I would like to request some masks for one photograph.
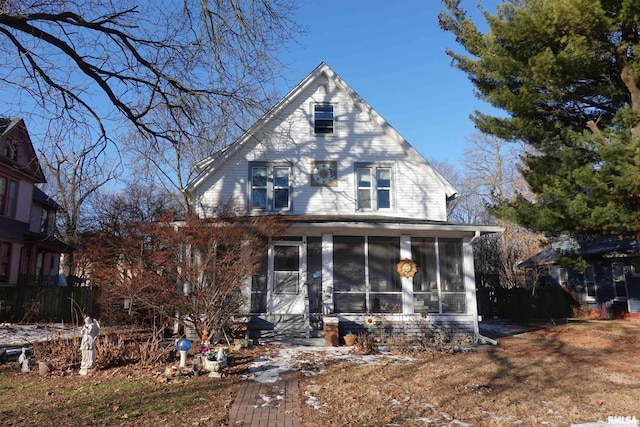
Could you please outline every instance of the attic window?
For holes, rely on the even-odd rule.
[[[11,160],[16,161],[18,160],[18,145],[16,141],[10,140],[7,143],[5,150],[5,156]]]
[[[334,134],[334,106],[331,104],[314,104],[314,134]]]

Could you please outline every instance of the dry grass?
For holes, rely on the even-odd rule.
[[[429,352],[409,363],[390,362],[377,366],[359,366],[346,361],[332,364],[325,375],[300,380],[303,426],[372,426],[399,425],[403,426],[454,425],[459,422],[480,426],[546,425],[565,426],[575,423],[601,420],[606,422],[608,416],[634,416],[640,419],[640,366],[636,360],[640,351],[640,323],[603,321],[578,323],[546,328],[514,337],[501,339],[498,347],[483,348],[467,353],[450,354]],[[315,407],[305,403],[309,398]]]
[[[593,321],[544,328],[513,337],[500,339],[497,347],[484,347],[468,352],[443,352],[423,347],[411,353],[414,361],[401,361],[379,356],[365,356],[376,358],[380,363],[376,365],[331,359],[305,366],[304,370],[325,367],[327,371],[299,379],[300,417],[301,426],[538,426],[567,426],[579,422],[607,421],[608,416],[640,416],[640,365],[637,360],[640,352],[640,323],[617,321]],[[241,375],[246,373],[252,359],[262,356],[262,347],[230,353],[230,375],[224,378],[184,377],[162,382],[163,363],[153,367],[125,366],[99,370],[94,376],[80,377],[75,369],[70,372],[58,370],[43,378],[35,372],[20,374],[17,365],[0,365],[0,425],[15,426],[50,425],[115,425],[134,426],[197,425],[218,426],[227,425],[230,407],[239,389]],[[68,352],[78,349],[70,343]]]

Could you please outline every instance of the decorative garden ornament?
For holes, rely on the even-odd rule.
[[[100,326],[98,322],[87,315],[85,318],[85,323],[81,330],[82,338],[80,346],[80,349],[82,353],[82,357],[80,373],[82,375],[86,375],[95,369],[96,361],[96,347],[95,342],[100,330]]]

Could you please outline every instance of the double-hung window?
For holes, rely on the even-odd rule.
[[[49,217],[50,219],[49,210],[44,208],[43,208],[41,216],[41,221],[40,232],[43,233],[48,233],[49,229]]]
[[[593,266],[590,266],[585,269],[584,275],[585,283],[586,299],[591,300],[595,300],[596,296],[596,286],[595,279],[594,270]]]
[[[250,163],[250,170],[251,192],[251,206],[255,209],[270,211],[282,211],[291,209],[291,166],[287,164],[255,163]]]
[[[9,140],[6,145],[5,150],[5,156],[11,160],[16,161],[18,160],[18,144],[17,142],[13,140]]]
[[[357,206],[358,210],[378,210],[391,208],[392,192],[392,169],[388,166],[360,165],[356,167],[357,185]]]
[[[18,183],[9,179],[5,177],[0,176],[0,216],[5,216],[13,218],[15,215],[17,203],[18,187]]]
[[[327,103],[323,103],[319,104],[313,104],[313,116],[314,120],[313,124],[314,128],[314,134],[334,134],[335,132],[334,109],[334,105]]]
[[[615,298],[620,299],[626,299],[627,295],[625,275],[624,266],[621,262],[614,262],[611,264],[612,276],[614,284]]]

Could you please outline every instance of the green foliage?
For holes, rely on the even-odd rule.
[[[632,0],[535,0],[503,1],[495,15],[483,11],[489,30],[483,34],[460,6],[460,0],[444,0],[445,9],[440,15],[440,26],[455,35],[466,54],[448,50],[454,66],[468,74],[482,100],[507,113],[505,117],[496,117],[476,111],[472,118],[482,132],[512,141],[525,141],[532,149],[522,157],[521,171],[535,197],[529,199],[522,196],[498,201],[493,208],[495,214],[536,231],[551,234],[640,234],[640,177],[640,34],[638,30],[640,19],[640,3]]]

